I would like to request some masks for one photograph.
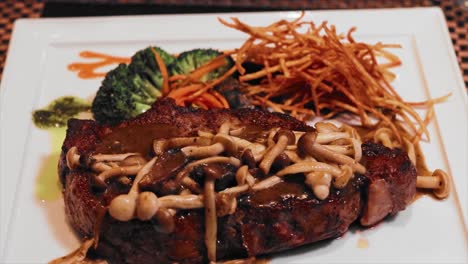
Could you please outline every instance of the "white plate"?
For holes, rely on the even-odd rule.
[[[45,131],[35,128],[31,121],[31,110],[44,106],[57,97],[63,95],[74,95],[89,99],[97,89],[101,80],[82,80],[65,68],[69,63],[77,61],[79,51],[90,50],[126,56],[150,44],[158,45],[171,52],[178,52],[192,48],[203,47],[226,49],[237,47],[246,36],[219,24],[216,18],[236,16],[251,24],[265,25],[280,19],[291,19],[298,16],[299,12],[273,12],[264,13],[149,16],[20,20],[16,22],[1,86],[0,124],[1,128],[0,176],[1,182],[1,240],[4,247],[2,263],[42,263],[67,253],[77,245],[77,240],[66,225],[62,203],[40,202],[34,193],[39,171],[44,160],[58,149],[51,149],[49,136]],[[370,42],[400,43],[403,48],[397,52],[404,64],[396,70],[398,77],[394,84],[405,99],[418,101],[453,93],[447,103],[436,105],[436,120],[429,127],[433,139],[423,147],[430,169],[441,168],[453,175],[456,189],[446,201],[438,201],[425,197],[418,200],[402,213],[372,229],[350,232],[341,238],[316,246],[302,248],[274,259],[273,263],[438,263],[467,262],[466,212],[467,204],[467,97],[442,12],[435,8],[328,11],[307,12],[305,19],[320,22],[326,19],[344,33],[352,26],[358,26],[356,38]],[[370,245],[366,248],[358,248],[358,240],[366,239]]]

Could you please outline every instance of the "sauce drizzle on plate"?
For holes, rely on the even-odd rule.
[[[105,76],[107,72],[97,72],[96,70],[102,67],[111,65],[115,64],[126,63],[130,63],[130,58],[126,57],[121,57],[90,51],[83,51],[78,55],[82,58],[91,59],[98,59],[92,62],[77,62],[69,64],[67,68],[71,71],[76,71],[79,78],[85,79],[89,79],[103,77]]]

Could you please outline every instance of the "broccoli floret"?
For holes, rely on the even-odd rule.
[[[148,110],[154,102],[161,94],[160,88],[162,87],[163,79],[152,49],[158,53],[165,64],[169,71],[169,75],[178,74],[187,74],[210,61],[222,53],[211,49],[197,49],[183,53],[176,59],[163,50],[157,47],[149,47],[138,52],[133,56],[129,65],[121,64],[116,68],[108,73],[97,93],[92,105],[92,111],[97,122],[103,124],[109,124],[113,125],[125,120],[132,118]],[[208,73],[202,77],[201,81],[206,81],[217,78],[226,72],[234,63],[230,57],[226,57],[224,65]]]
[[[177,58],[170,66],[169,71],[170,75],[174,75],[181,74],[183,75],[188,74],[196,69],[201,66],[207,63],[211,60],[222,54],[218,51],[211,49],[196,49],[184,52],[180,54]],[[200,80],[204,82],[220,77],[222,75],[232,67],[234,63],[232,59],[229,56],[225,58],[225,64],[208,73],[203,76]]]
[[[133,56],[129,65],[121,64],[116,68],[108,73],[97,93],[92,105],[92,111],[97,122],[103,124],[110,124],[112,125],[136,116],[148,110],[158,97],[161,96],[162,76],[154,55],[152,48],[159,54],[166,65],[168,65],[174,61],[174,57],[158,47],[149,47],[139,51]]]
[[[129,70],[129,66],[121,63],[118,67],[108,73],[101,85],[92,104],[92,111],[97,122],[103,124],[115,124],[124,120],[134,117],[150,108],[152,104],[161,93],[152,87],[145,79]]]
[[[144,81],[150,82],[145,84],[145,87],[150,87],[151,84],[159,89],[162,87],[163,79],[158,65],[154,54],[152,50],[153,49],[158,53],[166,66],[171,64],[175,59],[174,57],[165,51],[157,47],[149,47],[139,51],[131,58],[131,62],[129,66],[130,70],[134,73],[141,76]],[[152,89],[147,88],[151,91]]]
[[[45,108],[34,111],[32,116],[33,118],[33,122],[40,128],[62,127],[66,125],[68,120],[69,119],[78,115],[79,113],[88,111],[91,107],[90,103],[78,98],[70,96],[65,96],[57,99],[52,102]]]

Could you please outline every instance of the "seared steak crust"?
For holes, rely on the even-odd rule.
[[[288,182],[282,183],[274,190],[274,194],[266,194],[261,191],[240,197],[238,208],[234,214],[219,218],[218,229],[217,255],[219,259],[241,258],[263,254],[278,252],[313,242],[342,235],[348,230],[349,225],[357,219],[362,202],[360,192],[365,179],[359,175],[347,188],[340,190],[333,190],[329,198],[323,201],[316,199],[313,195],[301,182]],[[120,222],[106,216],[101,226],[100,241],[98,251],[115,263],[207,263],[206,250],[204,240],[204,210],[182,210],[175,215],[175,231],[169,234],[162,233],[156,228],[157,222],[133,220],[129,222]]]
[[[416,192],[416,178],[417,174],[416,169],[405,152],[400,149],[389,149],[382,145],[370,142],[366,142],[362,147],[363,153],[363,162],[367,169],[366,176],[369,180],[369,186],[366,190],[367,197],[367,201],[363,211],[363,215],[361,219],[361,224],[367,226],[375,224],[388,215],[393,215],[402,210],[411,202]]]
[[[91,186],[92,173],[83,169],[70,171],[66,165],[65,155],[71,147],[76,146],[83,157],[99,150],[99,145],[115,131],[139,126],[170,125],[172,136],[195,136],[199,130],[215,130],[223,123],[228,121],[246,126],[253,126],[266,130],[277,127],[300,131],[310,131],[314,129],[289,116],[248,109],[230,110],[198,110],[176,107],[171,99],[163,99],[158,101],[151,109],[137,118],[113,127],[97,125],[94,121],[70,120],[59,165],[59,174],[64,187],[64,194],[66,213],[71,225],[83,236],[89,237],[99,235],[99,244],[96,253],[108,259],[113,263],[206,263],[207,259],[204,238],[204,210],[179,210],[174,217],[175,230],[168,234],[159,229],[157,220],[141,221],[136,219],[126,222],[117,221],[105,212],[105,208],[113,197],[129,190],[114,188],[109,192],[96,192]],[[304,183],[301,177],[281,183],[272,188],[239,196],[236,213],[218,218],[217,259],[239,258],[277,252],[309,243],[342,235],[359,216],[365,205],[365,192],[370,178],[358,175],[343,189],[339,190],[332,188],[329,196],[323,201],[318,200]],[[369,144],[368,151],[364,151],[364,160],[373,166],[379,176],[386,178],[388,174],[378,172],[377,157],[389,155],[393,157],[406,156],[403,152],[394,153],[388,149],[377,148],[375,153],[371,150],[377,147]],[[414,191],[400,190],[398,177],[414,177],[411,173],[401,174],[396,170],[389,180],[392,192],[402,192],[411,197]],[[393,162],[395,168],[409,166],[403,158],[390,159],[385,162]],[[399,198],[395,197],[395,205],[392,209],[392,213],[402,209]],[[94,233],[97,222],[101,223],[98,229],[99,234]],[[402,188],[415,188],[411,182]],[[150,143],[155,139],[148,135]]]

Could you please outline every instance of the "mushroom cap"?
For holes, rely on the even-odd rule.
[[[213,143],[219,143],[223,145],[225,150],[224,151],[229,154],[232,155],[236,154],[236,153],[238,149],[237,145],[232,139],[229,135],[225,134],[217,133],[213,138]]]
[[[169,144],[167,139],[157,139],[153,141],[153,150],[156,155],[160,155],[165,152]]]
[[[295,135],[293,132],[293,131],[285,129],[279,129],[281,130],[277,131],[273,139],[276,142],[278,142],[279,138],[282,137],[286,136],[288,140],[287,145],[292,145],[296,143],[296,140]]]
[[[256,163],[255,158],[251,149],[245,149],[242,153],[241,158],[242,164],[244,164],[248,166],[251,169],[255,168]]]
[[[313,190],[314,194],[319,200],[323,200],[327,198],[329,194],[330,190],[328,186],[324,185],[315,185],[317,186],[313,186]]]
[[[211,179],[220,179],[223,175],[223,171],[222,171],[217,167],[212,164],[205,164],[207,165],[203,166],[203,171],[205,175],[206,176]]]
[[[136,198],[131,195],[127,194],[123,194],[116,197],[112,200],[110,205],[109,208],[109,212],[112,217],[120,221],[128,221],[132,219],[135,213],[136,203],[135,199]]]
[[[78,150],[76,146],[74,146],[68,150],[66,154],[66,163],[69,169],[73,170],[77,168],[79,164],[76,163],[76,156],[79,155],[78,152]]]
[[[439,177],[440,181],[440,187],[436,189],[433,190],[434,195],[438,198],[441,199],[448,197],[450,190],[450,180],[448,176],[443,170],[437,169],[433,172],[432,176]]]
[[[136,212],[139,219],[144,221],[147,220],[151,219],[158,210],[160,205],[156,195],[152,192],[144,192],[140,193],[137,199],[137,205]]]
[[[297,144],[298,150],[298,154],[303,157],[304,156],[308,155],[306,154],[312,155],[313,150],[312,149],[313,144],[316,142],[317,134],[316,132],[306,132],[306,133],[302,135],[299,139]]]
[[[272,167],[277,170],[283,169],[284,168],[290,165],[292,162],[288,155],[284,153],[282,153],[278,155],[273,162]]]

